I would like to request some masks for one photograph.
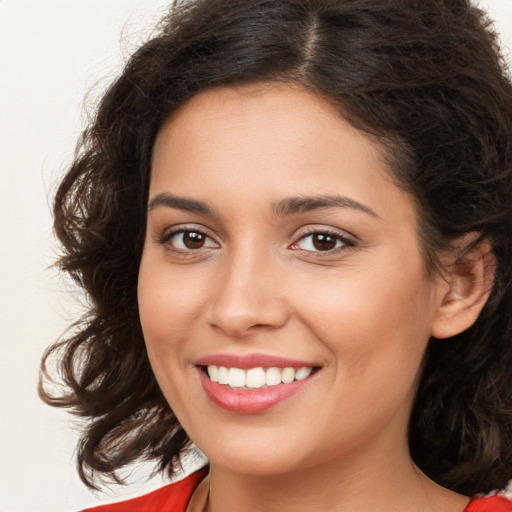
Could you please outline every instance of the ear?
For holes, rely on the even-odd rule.
[[[436,298],[437,304],[431,326],[431,335],[436,338],[447,338],[457,335],[470,327],[476,321],[490,294],[493,286],[496,261],[490,242],[486,239],[480,240],[480,233],[471,233],[456,241],[455,251],[450,251],[450,259],[455,261],[448,261],[448,257],[442,258],[442,262],[445,270],[439,278],[439,285]]]

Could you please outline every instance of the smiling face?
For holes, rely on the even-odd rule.
[[[393,184],[380,147],[339,117],[326,101],[301,88],[276,84],[210,90],[195,97],[163,126],[155,144],[150,188],[147,232],[139,279],[140,318],[153,370],[167,400],[190,437],[215,465],[250,474],[274,474],[366,457],[378,462],[407,453],[407,425],[423,356],[440,300],[440,285],[428,278],[419,244],[414,205],[408,195]]]

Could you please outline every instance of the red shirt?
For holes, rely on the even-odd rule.
[[[116,503],[98,506],[84,510],[83,512],[185,512],[191,496],[197,486],[207,473],[207,469],[202,469],[177,482],[165,486],[142,496]]]
[[[512,503],[509,499],[502,495],[488,496],[490,497],[475,498],[469,503],[464,512],[512,512]]]
[[[82,512],[185,512],[191,496],[193,492],[201,480],[206,476],[207,470],[202,469],[177,482],[167,485],[148,494],[132,499],[112,504],[104,505],[87,509]],[[494,496],[475,498],[470,502],[463,512],[512,512],[512,501],[501,495]]]

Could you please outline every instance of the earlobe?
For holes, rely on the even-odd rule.
[[[436,338],[448,338],[456,335],[471,327],[478,317],[492,291],[496,261],[490,243],[487,239],[479,240],[479,234],[472,233],[460,239],[456,245],[457,249],[457,256],[454,262],[446,266],[447,270],[443,277],[444,282],[439,288],[438,304],[432,324],[431,335]]]

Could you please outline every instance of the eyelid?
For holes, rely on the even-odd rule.
[[[299,250],[321,256],[325,255],[326,256],[331,255],[337,252],[354,248],[357,244],[355,237],[343,231],[329,227],[315,226],[307,228],[303,231],[296,234],[294,242],[289,247],[294,250]],[[342,245],[326,251],[305,249],[298,247],[298,243],[306,238],[316,234],[322,234],[331,236],[340,241]]]
[[[327,256],[332,255],[340,251],[352,249],[357,245],[356,237],[336,228],[324,226],[310,226],[299,229],[294,236],[294,242],[288,246],[290,249],[310,253],[316,256]],[[220,248],[220,244],[210,232],[210,230],[201,225],[178,225],[167,227],[161,235],[156,237],[154,240],[162,245],[168,245],[170,250],[179,253],[196,253],[204,249]],[[195,249],[183,249],[172,246],[169,242],[176,234],[194,232],[202,235],[214,243]],[[331,236],[342,243],[341,245],[324,251],[307,249],[298,246],[299,243],[306,238],[316,234],[321,234]]]
[[[210,234],[209,230],[202,226],[194,225],[177,225],[165,229],[163,233],[156,237],[156,241],[162,245],[168,244],[173,237],[181,233],[185,233],[189,232],[198,233],[213,241],[216,247],[220,247],[219,242]],[[213,247],[209,245],[209,246],[196,249],[180,249],[173,247],[171,249],[177,252],[198,252],[204,248],[209,249]]]

